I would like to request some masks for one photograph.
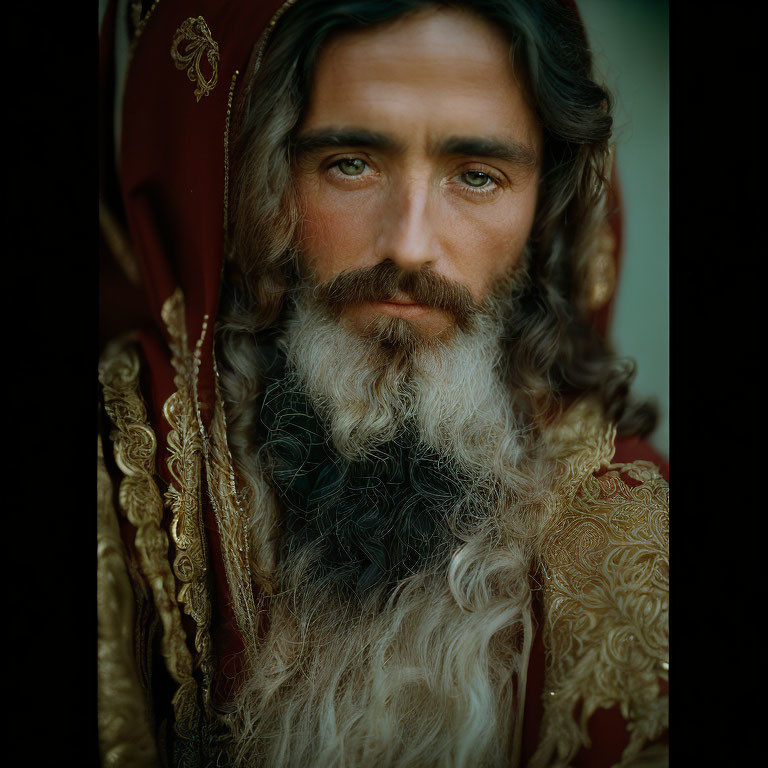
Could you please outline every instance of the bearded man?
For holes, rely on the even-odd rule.
[[[609,175],[610,96],[593,81],[586,37],[574,5],[564,0],[477,0],[452,4],[425,0],[296,0],[283,3],[199,3],[199,11],[169,1],[133,11],[134,42],[116,122],[120,132],[119,177],[103,176],[105,232],[116,242],[123,219],[156,326],[115,341],[103,354],[100,370],[106,426],[100,435],[100,748],[105,764],[289,766],[593,766],[666,764],[667,597],[667,483],[638,438],[653,429],[653,411],[629,399],[630,366],[613,355],[597,329],[595,311]]]

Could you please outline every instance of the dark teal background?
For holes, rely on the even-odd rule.
[[[638,394],[655,397],[660,407],[660,423],[651,440],[655,447],[669,457],[669,45],[668,1],[663,0],[577,0],[592,45],[597,71],[615,96],[615,138],[617,146],[617,163],[624,200],[625,220],[623,262],[611,335],[619,352],[635,359],[639,367],[634,389]]]

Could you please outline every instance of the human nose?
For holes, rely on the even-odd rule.
[[[387,213],[383,218],[382,247],[382,258],[391,260],[404,271],[417,271],[435,261],[436,247],[432,207],[429,192],[426,186],[411,184],[408,189],[393,190]]]

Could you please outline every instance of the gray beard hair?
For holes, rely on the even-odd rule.
[[[347,328],[314,299],[310,290],[306,288],[297,292],[294,311],[286,323],[283,344],[288,366],[295,371],[298,387],[308,395],[318,415],[324,420],[336,451],[352,462],[373,454],[377,448],[411,427],[419,440],[442,456],[451,457],[468,475],[481,481],[503,478],[519,464],[527,430],[516,415],[508,389],[504,387],[499,370],[502,357],[500,343],[506,306],[493,300],[486,309],[474,316],[470,329],[454,328],[450,340],[419,339],[404,319],[381,318],[364,337]]]
[[[242,683],[234,707],[230,756],[234,765],[359,768],[373,765],[394,768],[498,766],[514,764],[519,750],[527,664],[533,635],[528,578],[537,540],[550,504],[545,463],[530,460],[529,439],[500,376],[500,339],[507,306],[495,304],[476,316],[467,331],[456,328],[449,340],[427,342],[414,337],[406,322],[382,320],[363,338],[337,321],[305,290],[299,290],[281,342],[295,385],[308,395],[340,454],[352,461],[367,457],[409,427],[425,445],[458,463],[471,479],[465,501],[472,507],[471,525],[457,534],[449,563],[438,572],[428,569],[410,575],[385,597],[385,604],[360,602],[307,578],[309,561],[278,568],[276,591],[264,601],[271,621],[262,641],[247,650]]]

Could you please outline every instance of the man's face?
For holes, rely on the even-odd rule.
[[[299,245],[303,261],[321,284],[344,272],[371,268],[389,260],[405,273],[426,270],[467,289],[475,302],[480,303],[496,280],[509,273],[520,259],[534,219],[540,166],[541,130],[510,65],[509,45],[503,34],[489,23],[460,11],[442,9],[420,12],[382,27],[339,34],[319,53],[308,110],[298,135],[297,181],[304,214]],[[456,321],[450,312],[417,302],[400,289],[390,301],[368,300],[344,305],[341,316],[359,333],[384,316],[404,318],[418,335],[433,337],[449,331]]]

